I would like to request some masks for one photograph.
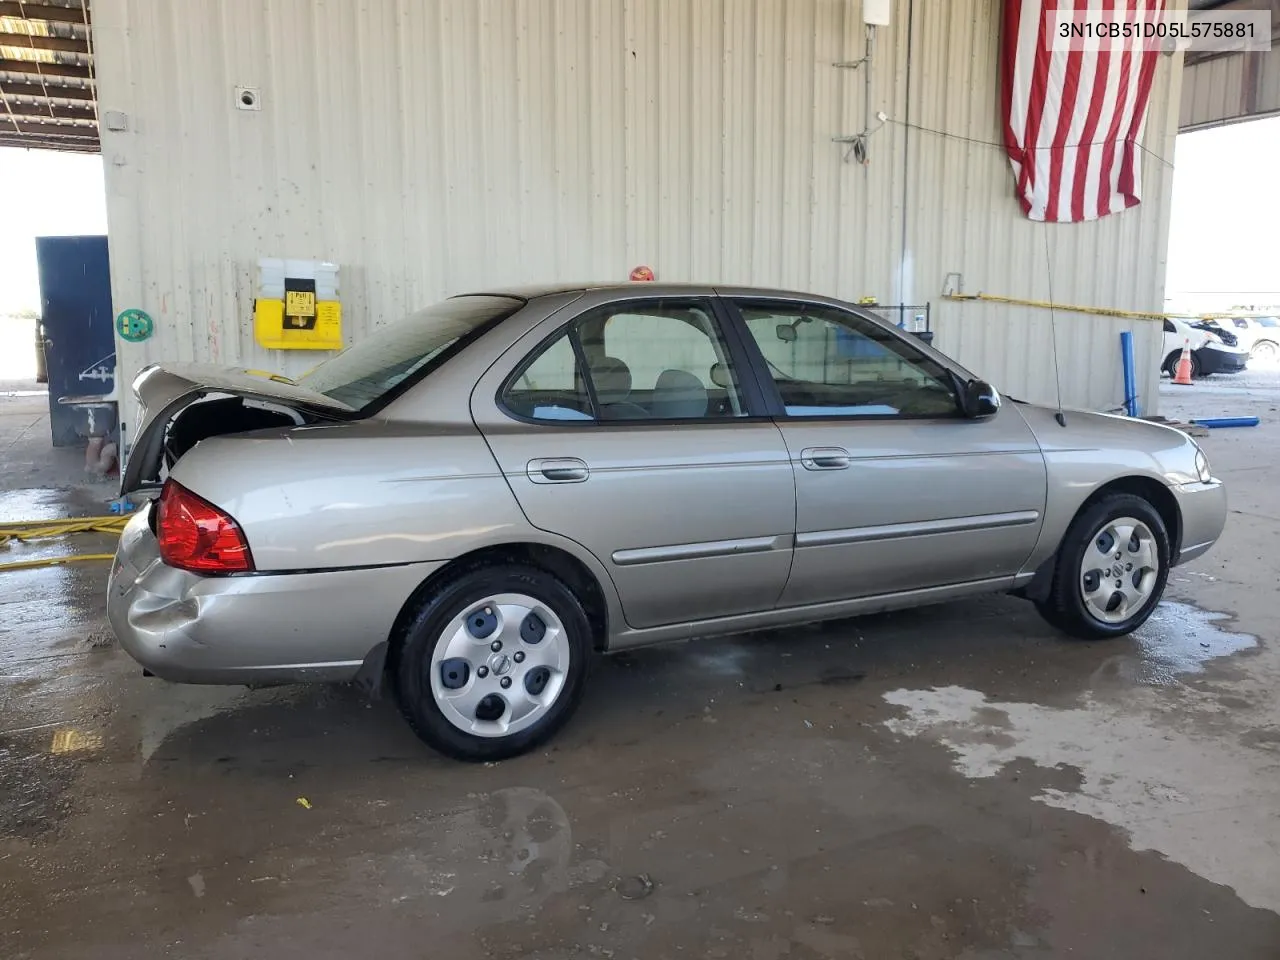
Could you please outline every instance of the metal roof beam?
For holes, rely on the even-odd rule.
[[[59,37],[18,33],[0,32],[0,46],[5,46],[41,50],[87,54],[89,50],[88,41],[84,39]]]
[[[98,136],[96,124],[58,123],[47,117],[42,121],[36,120],[15,120],[10,118],[6,112],[0,114],[0,133],[21,133],[53,139],[68,137],[74,139],[88,139],[97,142]]]
[[[0,2],[0,16],[50,22],[80,24],[84,23],[84,18],[79,7],[50,6],[36,2]]]
[[[93,104],[78,103],[74,104],[54,104],[47,100],[34,103],[26,102],[16,102],[8,97],[8,88],[0,85],[0,120],[9,115],[36,117],[59,117],[67,119],[95,120],[96,116]]]
[[[33,76],[40,75],[47,77],[68,77],[90,79],[90,67],[86,65],[50,63],[39,63],[23,60],[0,59],[0,73],[24,74]]]
[[[0,147],[39,149],[67,153],[97,154],[102,151],[97,140],[43,138],[9,134],[0,129]]]
[[[62,99],[82,101],[94,101],[95,92],[89,87],[76,87],[57,85],[53,83],[42,84],[18,83],[0,81],[0,96],[17,97],[28,97]]]

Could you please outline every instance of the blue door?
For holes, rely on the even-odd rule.
[[[54,447],[81,445],[89,435],[108,435],[115,427],[115,410],[111,407],[60,403],[63,398],[81,398],[112,393],[115,374],[115,345],[110,289],[107,237],[103,236],[36,237],[36,244],[48,380],[52,439]]]

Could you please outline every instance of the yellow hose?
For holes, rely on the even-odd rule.
[[[53,558],[26,560],[0,564],[0,572],[66,564],[93,561],[110,561],[114,559],[115,554],[87,554]]]
[[[78,533],[93,533],[119,535],[129,520],[129,516],[103,516],[41,521],[28,521],[13,523],[0,523],[0,545],[18,542],[55,538]],[[24,560],[0,564],[0,572],[81,562],[114,560],[114,554],[85,554],[71,556]]]
[[[106,516],[40,521],[29,521],[14,523],[0,523],[0,545],[12,540],[23,542],[39,539],[46,539],[76,533],[99,533],[120,535],[129,520],[129,516]]]

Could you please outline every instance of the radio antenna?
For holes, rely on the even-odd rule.
[[[1052,279],[1053,270],[1050,253],[1049,240],[1049,225],[1046,220],[1044,233],[1051,331],[1053,365],[1054,369],[1056,400],[1057,411],[1055,417],[1060,426],[1065,427],[1066,421],[1063,409],[1060,376],[1060,368],[1056,327],[1056,315]]]

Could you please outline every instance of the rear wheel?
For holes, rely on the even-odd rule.
[[[1253,347],[1251,351],[1251,358],[1261,364],[1271,365],[1280,360],[1280,345],[1272,341],[1266,340],[1259,340]]]
[[[1130,633],[1146,621],[1161,598],[1167,582],[1171,553],[1168,533],[1159,512],[1142,497],[1118,493],[1105,496],[1080,514],[1073,522],[1061,544],[1049,597],[1036,606],[1051,625],[1073,636],[1088,639],[1114,637]]]
[[[396,685],[401,711],[417,734],[430,746],[454,758],[472,761],[498,760],[518,755],[546,741],[569,717],[582,697],[592,635],[585,612],[574,594],[554,576],[532,567],[510,566],[474,570],[448,583],[423,605],[410,624],[396,663]]]

